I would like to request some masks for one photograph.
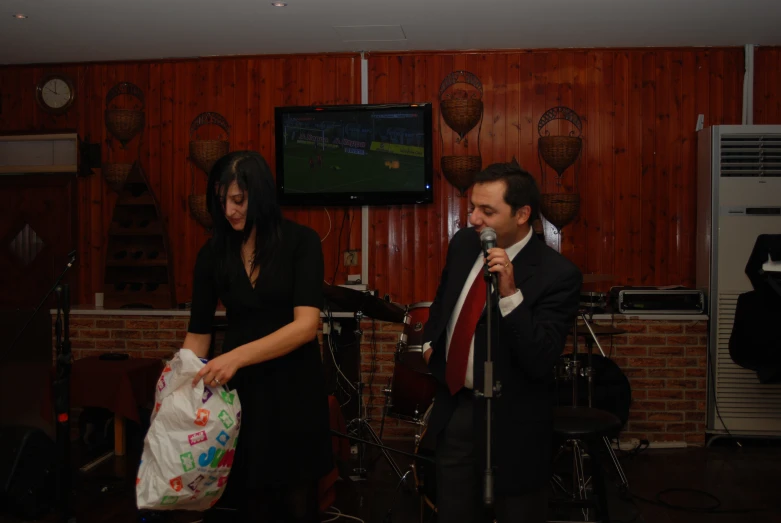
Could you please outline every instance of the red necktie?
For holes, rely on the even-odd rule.
[[[486,285],[482,269],[477,276],[468,293],[457,320],[451,340],[447,358],[446,373],[446,381],[452,396],[464,386],[471,342],[484,307],[486,298]]]

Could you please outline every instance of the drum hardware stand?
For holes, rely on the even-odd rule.
[[[573,392],[573,407],[578,408],[578,390],[577,381],[579,374],[588,380],[588,406],[592,408],[593,398],[593,377],[592,340],[597,346],[601,354],[607,357],[584,311],[580,310],[579,314],[588,330],[591,339],[586,338],[588,361],[587,366],[579,370],[577,362],[578,353],[577,348],[577,321],[573,329],[573,352],[574,370],[572,374]],[[573,457],[573,470],[572,489],[568,490],[564,485],[562,479],[559,475],[554,474],[551,480],[552,484],[567,495],[573,498],[577,497],[581,501],[586,501],[587,493],[592,478],[585,475],[584,458],[588,455],[582,441],[578,439],[570,439],[565,443],[572,447]],[[619,489],[625,493],[629,487],[628,480],[607,436],[603,436],[602,440],[613,464],[619,476],[620,482]],[[582,509],[585,520],[589,520],[589,509]],[[557,454],[556,459],[560,457],[563,452],[563,445]]]
[[[590,334],[591,340],[586,340],[588,351],[588,365],[587,369],[588,391],[588,405],[592,408],[593,394],[593,380],[592,351],[591,339],[595,343],[603,357],[608,358],[600,343],[584,311],[580,310],[580,315]],[[607,436],[603,436],[603,441],[608,451],[608,454],[619,476],[620,482],[619,488],[623,491],[627,491],[629,487],[629,482],[619,461],[612,447],[611,441]]]
[[[370,419],[368,416],[368,407],[364,405],[363,396],[363,388],[365,384],[359,380],[357,384],[358,417],[352,420],[347,424],[348,432],[356,432],[358,436],[357,438],[360,443],[358,449],[359,464],[353,470],[361,480],[365,480],[367,472],[363,465],[365,450],[365,445],[370,442],[363,439],[364,430],[368,436],[381,451],[395,473],[399,477],[400,483],[404,483],[411,470],[403,472],[382,443],[382,441],[370,424]],[[356,332],[357,344],[360,349],[360,347],[363,331],[360,326],[363,315],[362,311],[355,312],[356,326]],[[363,448],[359,447],[363,444]]]

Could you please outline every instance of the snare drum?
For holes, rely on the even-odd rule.
[[[398,361],[418,372],[428,374],[430,373],[423,357],[423,328],[429,317],[429,308],[433,302],[419,302],[408,306],[404,321],[404,329],[400,336],[397,346],[396,357]]]

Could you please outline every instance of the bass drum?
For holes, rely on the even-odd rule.
[[[435,465],[428,461],[420,460],[416,460],[413,466],[413,473],[417,491],[422,497],[427,506],[436,513],[436,476]],[[425,458],[434,459],[434,451],[421,447],[421,442],[425,438],[427,427],[433,406],[433,402],[425,412],[421,424],[422,431],[420,436],[416,436],[415,449],[415,454]]]

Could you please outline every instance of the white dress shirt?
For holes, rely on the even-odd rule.
[[[447,335],[446,346],[446,361],[456,323],[467,296],[476,278],[480,275],[484,265],[483,251],[481,250],[476,259],[474,265],[465,282],[460,295],[451,314],[446,331]],[[518,288],[515,293],[499,299],[499,308],[503,318],[523,302],[523,295]],[[473,374],[474,346],[474,334],[470,346],[464,386],[471,389],[474,383]],[[533,233],[531,227],[526,237],[506,249],[507,256],[512,261],[517,255],[529,242]],[[424,343],[423,352],[430,348],[431,342]]]

